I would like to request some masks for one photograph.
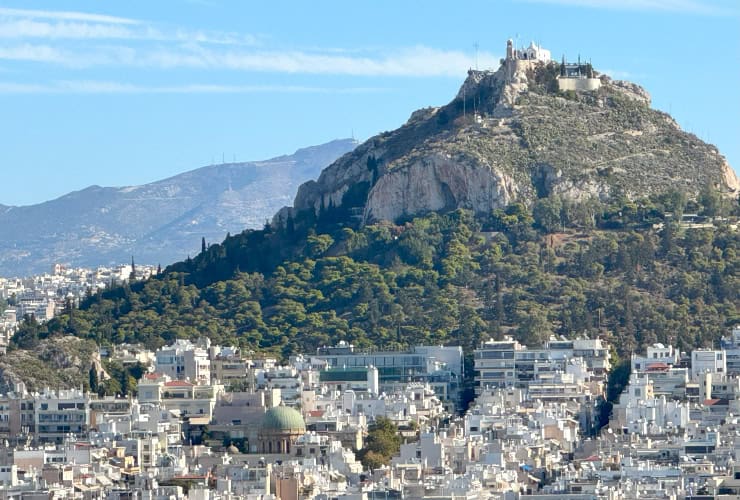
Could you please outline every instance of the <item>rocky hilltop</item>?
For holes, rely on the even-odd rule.
[[[16,386],[19,382],[23,382],[29,391],[40,391],[46,388],[80,388],[89,381],[89,371],[91,366],[95,366],[97,373],[104,373],[97,344],[93,340],[82,339],[69,336],[43,340],[33,350],[16,349],[0,357],[0,392],[6,394],[16,390]]]
[[[397,130],[376,135],[324,170],[318,179],[301,185],[292,209],[282,209],[275,221],[285,220],[289,213],[332,206],[351,208],[366,223],[381,219],[393,220],[431,211],[462,207],[483,213],[519,200],[528,203],[539,197],[557,195],[573,199],[597,198],[603,201],[622,194],[632,198],[673,190],[695,193],[709,185],[737,198],[740,187],[737,177],[717,148],[684,131],[668,114],[650,108],[650,95],[637,84],[611,79],[588,68],[595,90],[560,90],[559,80],[567,67],[554,62],[510,60],[509,56],[496,71],[471,71],[455,98],[446,106],[418,110]]]
[[[356,146],[355,140],[345,139],[297,150],[294,154],[261,161],[219,164],[207,166],[145,185],[124,187],[107,187],[93,186],[38,205],[18,207],[0,206],[0,275],[15,276],[46,272],[56,262],[85,266],[116,264],[130,261],[132,254],[138,263],[165,264],[199,253],[203,236],[210,243],[221,242],[228,232],[237,233],[247,228],[260,228],[279,208],[292,200],[300,183],[317,177],[322,169]]]

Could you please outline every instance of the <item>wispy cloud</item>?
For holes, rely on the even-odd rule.
[[[162,27],[142,20],[91,13],[0,8],[0,60],[45,64],[77,69],[104,67],[111,68],[174,69],[179,68],[224,71],[324,75],[429,77],[442,76],[459,76],[477,64],[483,67],[498,67],[498,58],[489,52],[478,53],[477,62],[472,54],[454,50],[443,50],[421,45],[394,49],[368,48],[351,51],[333,48],[290,49],[268,48],[259,43],[260,38],[252,34],[196,31],[175,27]]]
[[[0,60],[61,64],[71,66],[76,62],[76,58],[69,56],[59,49],[46,45],[24,44],[6,47],[0,46]]]
[[[555,4],[560,5],[617,10],[657,11],[707,15],[718,15],[737,14],[736,10],[730,9],[716,2],[696,0],[519,0],[529,3]]]
[[[0,38],[41,38],[58,39],[62,38],[73,39],[99,38],[116,39],[132,39],[137,37],[136,32],[128,26],[119,24],[76,22],[57,22],[53,23],[31,19],[4,19],[0,16]]]
[[[78,21],[113,24],[140,24],[138,20],[123,17],[81,12],[20,9],[12,8],[0,8],[0,16],[5,17],[19,18],[42,19],[65,21]]]
[[[118,66],[163,69],[186,68],[257,72],[367,76],[458,76],[477,63],[473,56],[459,51],[449,51],[420,46],[401,49],[388,54],[350,55],[298,51],[226,50],[194,45],[158,48],[120,46],[90,47],[61,49],[50,44],[25,44],[0,47],[0,60],[25,61],[80,68],[100,66]],[[478,53],[477,64],[483,67],[496,67],[499,59],[491,53]]]
[[[210,31],[162,28],[140,20],[128,18],[78,12],[66,12],[0,8],[0,38],[14,39],[33,38],[54,39],[95,39],[140,40],[233,45],[254,45],[258,43],[258,36],[228,32],[214,32]]]
[[[416,46],[395,51],[389,54],[359,55],[348,55],[333,53],[319,53],[299,51],[254,51],[250,52],[218,51],[198,47],[189,50],[173,51],[163,50],[144,55],[138,61],[149,66],[165,68],[183,67],[263,72],[317,74],[337,74],[359,76],[458,76],[476,64],[473,56],[459,51],[446,51],[423,46]],[[485,67],[497,65],[498,58],[488,53],[481,53],[478,57],[478,63]]]
[[[169,86],[153,86],[134,84],[124,82],[104,81],[76,80],[78,81],[59,81],[47,84],[32,83],[0,82],[0,94],[172,94],[239,93],[327,93],[340,94],[382,92],[389,89],[379,87],[322,87],[278,85],[240,85],[218,84],[188,84]]]

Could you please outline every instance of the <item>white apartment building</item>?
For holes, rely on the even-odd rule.
[[[199,416],[211,418],[218,396],[223,390],[223,386],[206,384],[195,385],[184,380],[170,380],[169,377],[155,373],[146,375],[138,382],[138,399],[141,404],[154,404],[170,411],[177,410],[182,416]]]
[[[698,349],[691,352],[691,377],[693,381],[697,381],[700,375],[707,373],[713,374],[715,379],[725,377],[727,373],[726,356],[724,350],[702,349]]]
[[[486,341],[474,352],[475,380],[475,388],[477,396],[487,388],[526,387],[532,382],[546,373],[566,372],[571,360],[578,358],[582,359],[589,373],[589,378],[604,379],[610,368],[608,348],[598,339],[575,339],[571,340],[551,338],[542,349],[530,349],[507,335],[502,341]]]
[[[646,370],[650,365],[661,366],[660,364],[671,366],[679,365],[680,353],[672,346],[666,346],[660,343],[656,343],[651,346],[647,347],[645,357],[638,354],[633,354],[631,358],[631,365],[632,371],[639,371]]]
[[[155,371],[176,380],[187,380],[194,384],[210,384],[211,380],[210,363],[208,352],[211,342],[207,339],[200,339],[196,344],[184,339],[177,339],[172,345],[159,349],[155,356]]]
[[[36,437],[41,441],[60,442],[70,434],[83,435],[88,431],[90,422],[90,395],[84,393],[78,389],[52,391],[43,393],[34,397]]]

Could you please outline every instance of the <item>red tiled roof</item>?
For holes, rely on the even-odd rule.
[[[309,412],[309,416],[314,417],[321,417],[325,414],[324,410],[314,410]]]
[[[664,371],[669,369],[670,367],[668,364],[661,362],[650,363],[646,368],[646,371]]]
[[[143,378],[147,379],[148,380],[155,380],[161,377],[162,375],[158,373],[154,372],[156,373],[149,373],[145,374]]]
[[[724,405],[728,405],[729,401],[726,399],[707,399],[702,403],[706,406],[712,406],[717,405],[719,406]]]
[[[178,380],[172,380],[174,381],[169,381],[164,384],[167,387],[190,387],[194,385],[186,381]]]

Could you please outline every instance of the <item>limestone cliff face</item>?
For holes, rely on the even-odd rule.
[[[515,200],[518,193],[516,183],[507,175],[489,166],[472,161],[457,160],[442,154],[435,153],[415,160],[407,166],[393,170],[380,178],[369,194],[364,213],[364,220],[395,220],[406,215],[460,208],[470,209],[477,212],[483,212],[495,207],[503,207]]]
[[[716,148],[683,131],[669,115],[650,108],[650,95],[638,85],[601,76],[601,89],[589,92],[558,92],[555,79],[559,71],[556,63],[527,62],[516,66],[503,65],[496,71],[471,71],[456,97],[447,106],[417,110],[401,128],[375,136],[325,169],[318,179],[300,186],[293,208],[281,211],[276,218],[284,220],[288,212],[343,206],[362,214],[363,221],[394,220],[427,212],[463,208],[483,213],[518,200],[530,204],[538,197],[556,195],[577,200],[593,198],[605,200],[619,193],[635,198],[676,189],[694,194],[709,184],[729,196],[738,197],[740,183],[732,169]]]

